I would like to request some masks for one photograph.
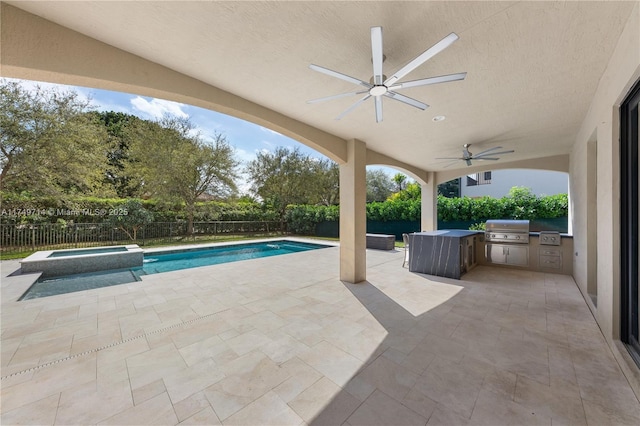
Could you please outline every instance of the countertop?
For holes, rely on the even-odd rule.
[[[418,236],[437,236],[455,238],[461,238],[473,235],[482,234],[484,233],[480,231],[464,230],[438,230],[434,231],[430,231],[418,232],[412,234]]]
[[[573,235],[564,233],[560,233],[560,237],[563,238],[573,238]],[[529,235],[532,236],[539,236],[540,234],[540,232],[530,232]]]

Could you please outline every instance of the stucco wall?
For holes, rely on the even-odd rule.
[[[487,195],[493,197],[500,198],[508,194],[509,190],[514,186],[524,186],[530,188],[535,195],[553,195],[561,193],[567,193],[568,187],[568,174],[561,172],[545,171],[521,169],[510,169],[508,170],[498,170],[492,171],[491,183],[482,185],[472,186],[466,186],[466,180],[465,176],[462,177],[461,196],[478,197]]]
[[[625,27],[601,80],[575,142],[570,158],[570,186],[574,241],[574,278],[591,307],[605,337],[616,351],[613,342],[619,338],[619,183],[619,106],[633,85],[640,77],[640,4],[637,3]],[[593,304],[587,295],[588,273],[589,269],[587,261],[588,233],[597,232],[597,307]],[[588,194],[588,145],[597,140],[597,203]],[[587,225],[587,211],[594,208],[598,215],[596,229]],[[625,356],[621,351],[616,354],[619,360]],[[635,383],[636,393],[640,387]]]

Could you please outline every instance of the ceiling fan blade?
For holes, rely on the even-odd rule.
[[[367,82],[355,78],[317,65],[313,64],[309,66],[312,70],[323,73],[330,76],[335,77],[354,84],[361,85],[368,88],[370,88],[373,86]]]
[[[455,33],[451,33],[433,46],[428,49],[396,72],[384,82],[384,85],[388,87],[394,85],[399,80],[419,66],[449,46],[459,38]]]
[[[440,160],[463,160],[463,158],[455,157],[437,157],[433,159]]]
[[[397,84],[393,86],[389,87],[389,90],[395,90],[418,86],[429,85],[447,82],[454,81],[463,80],[466,76],[467,72],[462,72],[464,73],[459,73],[441,76],[428,78],[417,80],[409,81]]]
[[[480,157],[472,157],[473,160],[499,160],[499,158]]]
[[[375,96],[375,106],[376,122],[378,123],[383,121],[382,98],[381,96]]]
[[[371,97],[371,96],[372,95],[368,94],[362,98],[348,108],[337,117],[336,116],[336,120],[339,120],[349,113],[362,103]]]
[[[447,168],[457,163],[460,159],[456,159],[456,161],[451,162],[444,166],[444,168]]]
[[[347,97],[360,94],[367,93],[368,89],[363,91],[351,92],[320,98],[307,101],[308,104],[312,104],[340,98]]]
[[[497,147],[493,147],[480,152],[480,153],[477,154],[477,156],[484,155],[482,154],[488,153],[495,150],[499,149],[503,149],[502,148],[501,146],[495,146]]]
[[[389,91],[383,95],[395,100],[402,102],[420,109],[424,110],[429,107],[429,105],[401,94]]]
[[[372,27],[371,30],[372,61],[373,63],[373,81],[375,85],[381,85],[383,82],[383,50],[382,27]]]
[[[507,154],[515,152],[514,150],[507,150],[509,151],[492,152],[486,153],[482,153],[472,156],[475,158],[480,158],[486,155],[498,155]]]

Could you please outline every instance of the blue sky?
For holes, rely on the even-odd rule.
[[[216,132],[224,134],[231,145],[235,148],[236,158],[245,164],[255,158],[256,153],[264,150],[269,151],[281,146],[292,148],[297,147],[304,153],[319,158],[327,158],[321,154],[305,145],[271,130],[240,119],[201,108],[189,105],[156,98],[151,98],[133,94],[81,87],[22,80],[11,80],[18,81],[26,88],[30,90],[39,86],[43,88],[54,88],[62,91],[67,90],[73,90],[82,96],[91,100],[91,104],[99,111],[115,111],[135,115],[143,119],[153,120],[158,119],[167,113],[182,117],[189,117],[192,122],[205,140],[210,140]],[[391,176],[397,172],[392,169],[381,167],[369,167],[383,170]],[[244,182],[239,185],[241,192],[246,192],[248,185]]]
[[[91,100],[92,105],[99,111],[113,111],[131,114],[144,119],[154,120],[161,118],[166,112],[181,117],[188,117],[205,139],[211,139],[215,132],[225,134],[229,142],[236,148],[238,159],[244,162],[255,158],[255,153],[261,150],[271,150],[277,146],[298,147],[304,152],[315,157],[327,158],[321,154],[296,141],[271,130],[240,119],[190,105],[170,101],[156,98],[151,98],[133,94],[81,87],[22,80],[14,80],[22,83],[24,87],[30,89],[39,86],[43,88],[55,88],[61,90],[72,90]]]

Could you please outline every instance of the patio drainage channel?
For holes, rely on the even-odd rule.
[[[193,323],[216,315],[227,310],[226,309],[215,313],[209,314],[199,317],[177,324],[169,326],[133,337],[109,344],[98,348],[92,349],[73,355],[39,365],[1,377],[0,380],[3,380],[54,365],[59,363],[77,358],[107,349],[145,337],[157,334]]]

